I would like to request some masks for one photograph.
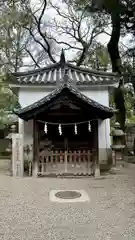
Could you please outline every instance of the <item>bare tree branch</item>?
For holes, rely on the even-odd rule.
[[[64,41],[60,41],[55,38],[52,36],[47,38],[51,40],[52,40],[58,44],[63,45],[61,44],[66,45],[69,47],[66,49],[74,49],[80,51],[82,51],[82,48],[76,47],[74,44],[74,46],[69,43]]]
[[[44,3],[43,8],[39,17],[38,19],[33,13],[31,13],[36,22],[38,31],[40,35],[44,41],[46,45],[46,51],[51,61],[54,63],[56,62],[51,53],[51,48],[49,43],[45,35],[42,31],[41,26],[42,19],[44,15],[46,8],[47,4],[46,0],[44,0]]]
[[[89,51],[89,49],[92,45],[93,41],[95,42],[98,35],[104,32],[105,26],[105,22],[103,18],[102,22],[98,19],[94,24],[92,18],[88,17],[87,16],[85,11],[79,12],[75,12],[75,11],[72,6],[66,3],[66,0],[64,0],[65,7],[65,11],[62,10],[60,5],[55,4],[55,5],[51,2],[50,1],[50,6],[56,11],[57,15],[61,18],[61,23],[60,21],[58,22],[55,18],[53,19],[54,29],[56,29],[56,37],[53,37],[53,39],[56,43],[60,44],[65,45],[67,50],[73,49],[79,52],[79,58],[76,59],[76,63],[79,67],[84,61]],[[57,34],[64,38],[61,41],[57,39]],[[64,37],[68,36],[69,40],[69,42],[65,41]]]
[[[29,55],[35,64],[36,67],[40,68],[40,67],[33,56],[31,52],[26,48],[25,49],[25,50]]]

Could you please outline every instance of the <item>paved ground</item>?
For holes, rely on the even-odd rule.
[[[0,239],[5,240],[62,240],[125,240],[135,240],[135,167],[125,170],[121,175],[112,175],[104,179],[98,180],[90,179],[47,179],[43,178],[37,179],[27,178],[19,179],[15,179],[8,176],[0,175]],[[53,189],[84,189],[88,194],[91,200],[90,202],[84,203],[52,203],[49,199],[49,192]]]

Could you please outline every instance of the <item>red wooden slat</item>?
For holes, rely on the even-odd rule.
[[[75,150],[73,153],[74,154],[73,157],[73,162],[76,167],[76,163],[77,155]]]

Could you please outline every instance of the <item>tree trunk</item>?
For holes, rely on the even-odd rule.
[[[115,72],[119,72],[117,73],[121,74],[121,61],[120,57],[118,43],[119,45],[120,33],[120,15],[118,11],[113,12],[111,13],[112,25],[112,32],[110,40],[108,44],[108,51],[111,59],[112,67],[112,71]]]
[[[118,47],[120,36],[120,27],[121,29],[120,20],[120,12],[118,7],[118,10],[114,11],[111,12],[112,26],[112,32],[110,40],[108,44],[108,51],[111,59],[112,67],[112,72],[116,72],[120,74],[121,76],[122,72],[121,60],[119,52],[119,45]],[[119,122],[122,129],[125,130],[126,111],[125,106],[124,98],[124,94],[123,89],[124,81],[123,77],[120,79],[119,86],[114,92],[114,99],[116,107],[118,110],[117,114],[116,115],[116,121],[118,121]]]

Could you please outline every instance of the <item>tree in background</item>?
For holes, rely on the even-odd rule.
[[[48,2],[45,0],[40,0],[34,6],[30,0],[4,0],[0,6],[1,13],[0,15],[1,37],[1,68],[2,64],[7,66],[8,70],[12,67],[16,72],[21,66],[26,67],[40,67],[50,62],[56,63],[57,59],[57,54],[62,48],[73,53],[70,60],[78,65],[87,64],[88,55],[93,56],[94,52],[98,52],[103,53],[105,48],[99,43],[98,36],[104,33],[105,34],[108,27],[112,23],[112,34],[108,46],[108,50],[110,54],[112,66],[112,70],[119,73],[120,69],[117,64],[120,63],[119,50],[118,46],[120,34],[120,30],[122,30],[122,34],[129,32],[133,33],[134,27],[133,6],[134,8],[133,0],[124,1],[116,0],[91,0],[93,1],[76,0],[72,1],[68,0],[61,1],[57,3],[52,0]],[[119,17],[120,23],[113,24],[117,17]],[[52,12],[51,16],[49,16],[50,7]],[[118,48],[112,51],[113,46]],[[58,39],[60,35],[62,39]],[[112,55],[117,54],[117,57]],[[113,62],[116,58],[116,63]]]
[[[121,29],[122,27],[131,31],[132,32],[134,28],[135,24],[134,14],[135,10],[135,5],[133,1],[112,0],[108,1],[104,0],[92,0],[92,5],[90,6],[92,11],[102,11],[100,12],[106,11],[111,17],[112,27],[112,31],[110,39],[108,45],[108,51],[110,56],[112,67],[112,71],[117,73],[121,75],[123,74],[123,70],[121,62],[120,54],[119,49],[119,44]],[[125,78],[121,77],[118,88],[114,90],[114,99],[116,107],[119,111],[116,116],[118,122],[119,121],[121,125],[122,130],[123,129],[125,128],[126,112],[124,94],[123,87],[124,83],[123,79]],[[133,78],[130,79],[133,80]]]
[[[122,29],[124,33],[128,31],[133,33],[133,28],[134,20],[129,17],[127,18],[128,15],[121,4],[123,2],[129,13],[130,6],[126,7],[125,1],[120,1],[116,0],[105,1],[95,0],[87,2],[83,0],[77,0],[70,2],[70,0],[65,0],[58,3],[52,1],[48,2],[45,0],[40,0],[36,6],[30,4],[30,0],[5,0],[0,6],[1,13],[0,14],[1,37],[0,42],[0,62],[1,72],[18,71],[23,68],[30,70],[30,68],[37,68],[45,66],[49,63],[53,63],[57,62],[57,56],[62,48],[71,53],[72,53],[69,61],[72,62],[78,66],[83,65],[98,69],[102,69],[106,70],[112,63],[112,71],[116,72],[120,74],[122,70],[118,45],[120,34],[120,29]],[[108,45],[108,53],[109,51],[111,61],[109,61],[106,47],[102,46],[98,39],[101,34],[106,33],[106,28],[112,23],[112,32],[109,44]],[[115,99],[121,96],[121,106],[119,106],[123,115],[123,119],[125,119],[123,112],[124,108],[123,84],[120,84],[116,94]],[[48,10],[51,8],[53,12],[51,16],[48,15]],[[129,1],[133,6],[133,1]]]
[[[4,0],[6,1],[2,1],[2,3],[0,6],[0,58],[0,68],[2,73],[12,71],[17,72],[23,64],[22,58],[23,60],[24,55],[24,51],[27,40],[26,38],[26,34],[23,28],[18,25],[19,21],[26,21],[24,15],[23,17],[23,12],[24,2],[28,4],[28,1],[20,1],[18,0],[14,1]],[[21,3],[21,8],[20,6]]]
[[[112,31],[110,35],[110,39],[107,45],[108,51],[110,58],[112,67],[112,71],[115,72],[121,76],[119,86],[118,88],[114,90],[114,99],[116,107],[120,110],[119,111],[117,115],[117,119],[120,123],[122,128],[124,129],[125,122],[126,116],[126,112],[124,92],[125,92],[124,87],[124,80],[127,84],[127,81],[132,83],[134,88],[134,93],[135,91],[135,77],[132,71],[128,72],[128,78],[126,73],[126,80],[125,77],[125,64],[123,68],[123,66],[121,62],[120,51],[119,42],[120,44],[120,36],[124,36],[128,33],[132,34],[132,38],[134,39],[135,27],[135,2],[132,0],[88,0],[90,1],[84,0],[75,0],[72,2],[69,0],[67,1],[71,4],[75,4],[74,5],[77,11],[82,11],[86,10],[89,14],[89,17],[93,16],[93,17],[97,16],[101,18],[101,19],[106,18],[110,24],[110,19],[111,21],[112,27]],[[132,54],[134,50],[134,46],[133,48],[126,51],[126,55],[130,52]]]
[[[52,41],[47,39],[46,32],[48,28],[47,24],[47,20],[45,20],[46,1],[41,1],[39,8],[35,10],[31,4],[31,0],[5,0],[0,6],[0,36],[1,34],[0,43],[0,67],[2,72],[7,71],[5,72],[13,71],[15,72],[20,70],[20,68],[28,68],[28,69],[42,66],[43,62],[45,64],[50,60],[54,62],[53,53],[53,48]]]
[[[1,27],[1,44],[1,68],[5,67],[6,70],[17,71],[21,68],[26,69],[43,67],[44,66],[51,62],[53,63],[57,62],[57,54],[59,54],[62,48],[71,53],[71,57],[68,61],[74,62],[77,66],[86,65],[89,61],[89,56],[94,58],[94,53],[99,46],[99,41],[97,37],[101,34],[105,33],[105,29],[108,24],[108,18],[102,18],[99,16],[89,16],[88,12],[84,11],[78,11],[77,13],[73,4],[68,4],[65,0],[54,4],[52,0],[48,3],[44,0],[40,0],[39,3],[34,6],[30,4],[31,0],[10,0],[5,0],[3,5],[1,7],[0,21]],[[47,15],[49,10],[53,11],[52,16]],[[62,39],[58,39],[60,35]]]
[[[0,2],[0,56],[0,128],[4,128],[5,126],[9,121],[9,115],[8,113],[12,111],[15,107],[18,107],[17,96],[10,90],[9,86],[6,82],[6,73],[12,71],[17,72],[23,64],[22,60],[24,55],[23,49],[24,50],[25,40],[24,42],[25,36],[25,31],[17,25],[17,22],[20,21],[21,17],[21,11],[22,11],[19,7],[19,1],[10,1],[6,0]],[[23,6],[23,1],[22,3],[22,8]]]
[[[88,66],[88,63],[90,63],[90,58],[94,58],[95,52],[99,53],[99,48],[100,50],[101,45],[99,42],[98,37],[101,34],[105,33],[105,30],[108,25],[108,22],[106,18],[101,18],[97,16],[96,19],[88,14],[85,10],[79,11],[77,11],[72,3],[70,4],[65,0],[64,1],[60,1],[57,3],[53,4],[53,0],[52,2],[51,0],[49,4],[54,11],[56,15],[57,16],[52,19],[51,26],[53,27],[53,31],[50,35],[50,39],[53,39],[55,43],[62,47],[65,51],[71,52],[71,59],[69,59],[69,61],[74,62],[77,66],[84,65]],[[103,53],[103,48],[102,46],[101,52]],[[60,40],[59,36],[61,36]],[[68,37],[68,42],[67,40]]]

